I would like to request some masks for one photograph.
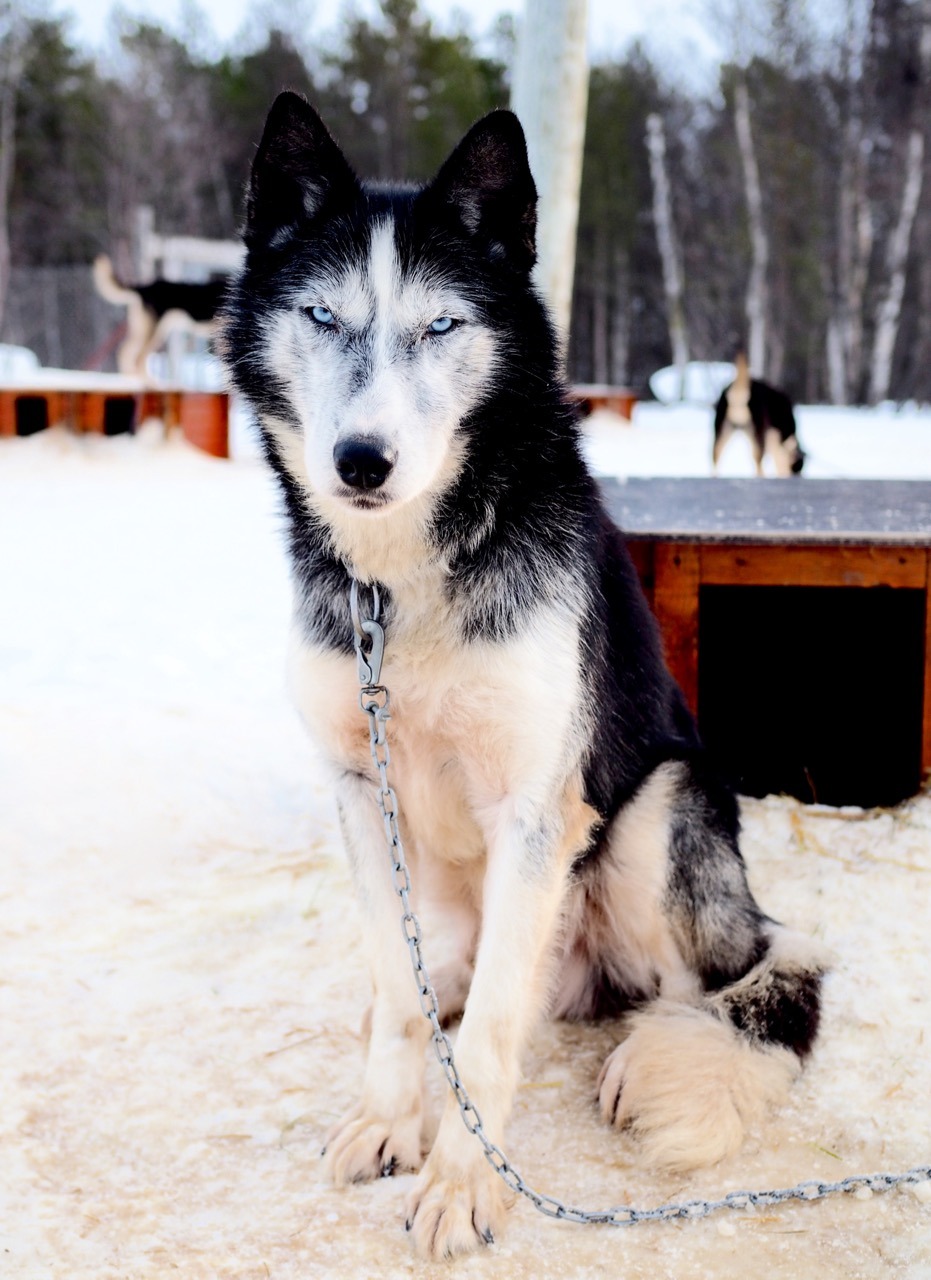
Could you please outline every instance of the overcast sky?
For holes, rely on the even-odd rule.
[[[681,69],[683,78],[691,81],[698,66],[714,63],[718,47],[708,30],[707,0],[589,0],[591,46],[594,54],[620,53],[636,36],[644,39],[654,55]],[[160,19],[168,28],[179,32],[192,24],[185,19],[185,9],[202,9],[221,45],[236,41],[249,29],[272,24],[276,13],[289,15],[284,25],[290,27],[296,11],[306,11],[307,38],[336,32],[347,3],[343,0],[299,0],[296,4],[281,0],[197,0],[163,0],[154,8],[150,0],[122,0],[122,7],[132,14]],[[450,25],[450,14],[458,7],[468,15],[468,26],[478,37],[486,31],[500,12],[522,13],[523,0],[469,0],[457,6],[456,0],[420,0],[441,27]],[[108,19],[114,0],[52,0],[57,13],[71,13],[75,20],[74,33],[87,45],[98,50],[106,45]],[[356,11],[371,14],[377,7],[373,0],[351,0]]]

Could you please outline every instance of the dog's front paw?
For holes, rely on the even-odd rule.
[[[398,1172],[418,1170],[422,1163],[421,1135],[422,1121],[420,1110],[402,1119],[389,1119],[376,1114],[359,1104],[344,1116],[328,1134],[323,1154],[330,1177],[336,1185],[368,1181]]]
[[[492,1244],[501,1233],[510,1199],[504,1185],[482,1157],[466,1170],[451,1172],[446,1170],[431,1156],[415,1187],[408,1204],[407,1227],[411,1233],[416,1251],[423,1259],[436,1260],[458,1256]]]

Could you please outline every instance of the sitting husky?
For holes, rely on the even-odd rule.
[[[605,1061],[596,1089],[605,1121],[639,1138],[646,1158],[678,1170],[721,1159],[740,1145],[743,1129],[784,1093],[817,1033],[822,966],[813,948],[764,914],[749,891],[738,843],[738,804],[706,759],[691,716],[662,659],[660,639],[621,536],[608,517],[582,458],[548,314],[533,287],[536,192],[518,119],[498,110],[476,124],[425,188],[360,183],[312,107],[288,92],[273,105],[252,169],[245,232],[248,255],[225,312],[223,344],[231,376],[258,415],[265,452],[284,492],[295,595],[291,681],[307,724],[329,759],[375,987],[362,1098],[330,1132],[324,1158],[340,1185],[423,1166],[409,1203],[408,1226],[421,1255],[441,1258],[489,1243],[502,1228],[508,1195],[450,1097],[427,1161],[423,1151],[425,1047],[429,1037],[401,932],[358,681],[349,608],[351,579],[378,586],[386,630],[384,681],[391,693],[390,758],[415,899],[444,1019],[462,1016],[456,1046],[458,1068],[492,1142],[501,1142],[529,1032],[541,1011],[576,1020],[631,1011],[625,1036]]]

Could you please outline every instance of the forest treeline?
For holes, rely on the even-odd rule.
[[[651,372],[671,361],[673,327],[680,359],[730,359],[738,346],[752,346],[762,373],[805,402],[863,403],[882,398],[931,400],[931,147],[925,147],[931,56],[931,0],[844,0],[834,34],[806,25],[806,7],[781,0],[735,3],[734,13],[756,12],[753,40],[735,39],[715,85],[702,95],[677,87],[674,67],[657,65],[640,46],[592,65],[569,359],[573,379],[644,387]],[[379,17],[346,16],[339,40],[309,52],[298,37],[274,26],[248,50],[207,57],[155,22],[120,19],[118,50],[104,64],[80,49],[63,18],[24,15],[18,0],[0,0],[0,337],[11,342],[10,282],[29,280],[28,268],[75,268],[105,250],[131,275],[136,208],[151,205],[159,232],[231,239],[238,231],[244,181],[268,106],[281,87],[297,88],[315,102],[360,173],[377,178],[428,178],[473,119],[508,102],[515,24],[506,18],[480,43],[464,30],[431,22],[415,0],[381,0]],[[647,144],[650,117],[660,125],[669,198],[665,213],[656,200],[657,171]],[[670,254],[678,271],[679,303],[668,294]],[[662,254],[657,219],[668,225]]]

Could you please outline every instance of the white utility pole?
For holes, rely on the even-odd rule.
[[[527,137],[530,164],[539,193],[536,280],[551,309],[564,342],[569,329],[588,90],[587,30],[588,0],[525,0],[523,18],[519,32],[511,104],[522,123]]]

